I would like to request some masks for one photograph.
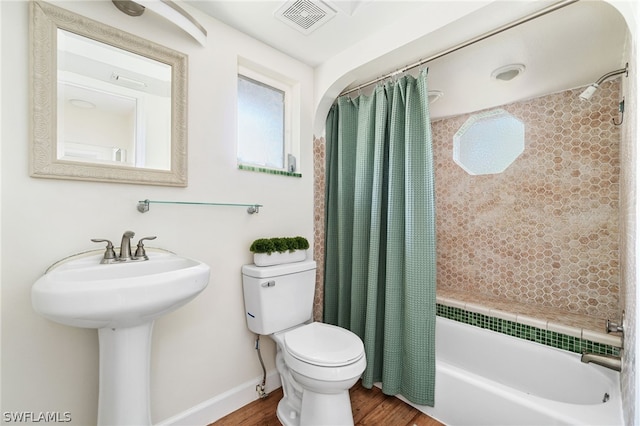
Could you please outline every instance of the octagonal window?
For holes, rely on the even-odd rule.
[[[453,138],[453,160],[470,175],[480,175],[501,173],[507,169],[524,150],[524,124],[519,120],[502,109],[498,109],[488,112],[472,115],[456,133]]]

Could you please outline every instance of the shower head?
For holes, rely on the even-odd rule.
[[[589,100],[595,92],[599,86],[601,84],[608,79],[615,76],[622,74],[628,74],[628,62],[623,69],[619,69],[608,73],[599,78],[596,82],[588,86],[579,96],[581,100]]]
[[[583,100],[589,100],[598,88],[598,84],[594,83],[590,85],[578,96]]]

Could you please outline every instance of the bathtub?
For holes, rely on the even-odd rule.
[[[448,425],[619,425],[623,424],[619,378],[619,373],[596,365],[580,363],[580,355],[461,323],[437,316],[436,329],[436,382],[434,407],[422,406],[409,403],[423,412]]]

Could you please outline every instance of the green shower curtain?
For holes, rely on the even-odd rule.
[[[435,381],[435,332],[436,248],[434,178],[431,129],[428,105],[427,72],[425,68],[417,78],[407,76],[375,88],[373,95],[355,98],[340,97],[329,113],[326,125],[326,221],[324,303],[324,321],[350,329],[361,337],[365,345],[367,365],[361,382],[370,389],[375,382],[382,382],[382,392],[392,395],[400,394],[414,403],[433,406]]]

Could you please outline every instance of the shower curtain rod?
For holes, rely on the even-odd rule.
[[[469,40],[456,45],[429,57],[425,58],[396,70],[380,77],[359,85],[354,88],[341,92],[339,96],[344,96],[386,79],[405,72],[452,53],[513,28],[575,3],[580,0],[564,0],[540,10],[536,12],[475,37]]]

